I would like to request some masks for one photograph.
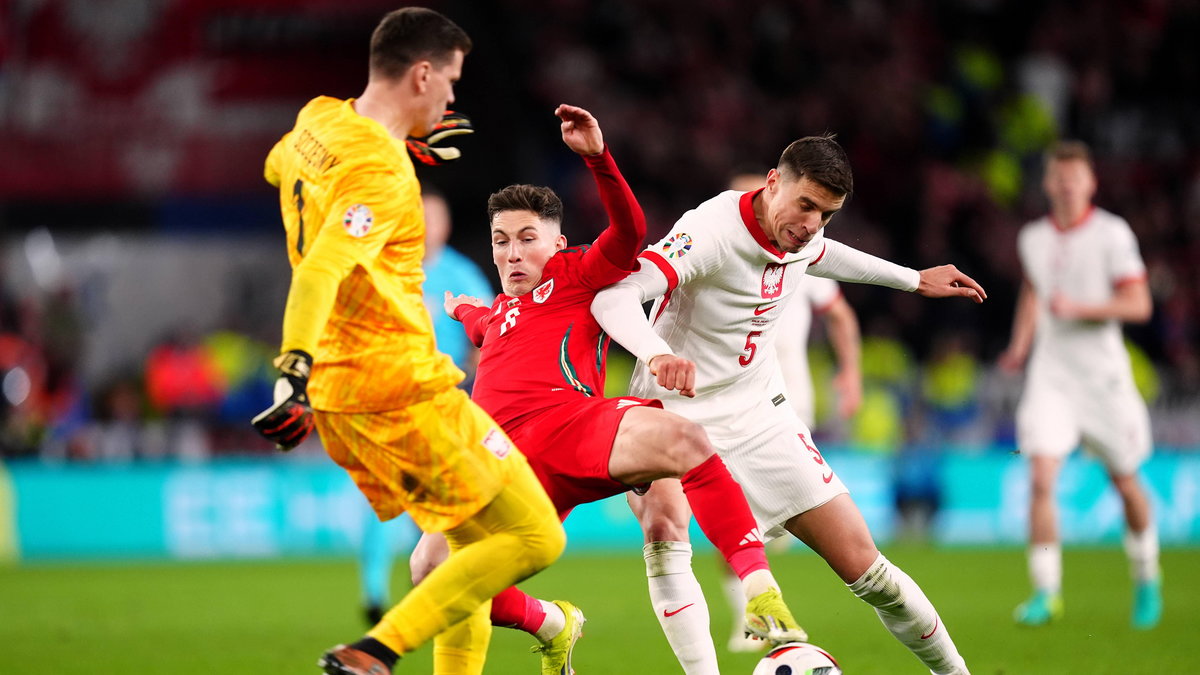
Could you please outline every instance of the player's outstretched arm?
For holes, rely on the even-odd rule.
[[[583,157],[596,182],[599,194],[610,223],[596,240],[594,250],[585,254],[587,269],[596,270],[597,274],[584,274],[597,287],[606,285],[615,280],[610,270],[604,269],[611,266],[623,271],[635,270],[637,254],[641,251],[646,229],[645,215],[610,153],[606,151],[599,123],[587,110],[562,103],[554,111],[561,121],[562,138],[565,144]],[[591,259],[598,255],[608,261],[609,265],[595,265],[599,261]]]
[[[476,348],[481,347],[486,333],[486,323],[489,313],[489,307],[485,304],[480,299],[465,295],[453,295],[450,291],[446,291],[444,299],[444,309],[450,317],[462,323],[469,339]]]
[[[920,273],[915,270],[869,254],[837,241],[826,238],[820,253],[807,269],[806,273],[819,277],[850,282],[878,285],[908,292],[917,290],[920,283]]]
[[[600,154],[604,149],[604,143],[602,133],[598,122],[587,110],[579,107],[565,104],[560,104],[555,111],[555,115],[562,121],[560,126],[564,143],[575,152],[584,156]]]
[[[866,283],[894,288],[899,290],[914,291],[926,297],[965,297],[980,303],[988,296],[979,284],[952,265],[945,265],[924,270],[919,272],[858,250],[834,240],[825,239],[823,251],[806,271],[811,275],[843,281]]]
[[[987,297],[986,292],[975,280],[961,272],[953,265],[943,265],[938,267],[930,268],[920,271],[920,280],[916,292],[923,296],[932,298],[955,297],[962,297],[970,299],[981,304]]]

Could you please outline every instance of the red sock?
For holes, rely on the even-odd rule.
[[[539,600],[524,593],[515,587],[510,587],[493,598],[490,616],[492,625],[508,628],[515,628],[533,634],[541,627],[545,620],[546,614]]]
[[[741,488],[733,479],[720,457],[716,453],[681,477],[682,488],[698,523],[709,540],[719,549],[734,572],[741,578],[758,569],[769,569],[761,536]]]

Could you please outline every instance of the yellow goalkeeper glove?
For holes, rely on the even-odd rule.
[[[274,389],[274,405],[253,418],[252,423],[256,430],[267,439],[275,442],[278,449],[286,452],[300,444],[314,430],[313,413],[306,391],[307,382],[311,371],[312,357],[304,351],[293,350],[276,357],[274,364],[281,372]]]
[[[416,160],[427,165],[440,165],[459,159],[462,151],[454,147],[437,147],[436,144],[452,136],[471,134],[474,130],[468,117],[462,114],[447,109],[442,119],[434,128],[430,134],[422,138],[406,138],[406,145],[409,152]]]

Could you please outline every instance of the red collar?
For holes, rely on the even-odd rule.
[[[744,224],[751,235],[760,246],[766,251],[781,260],[786,255],[770,242],[755,215],[752,200],[766,188],[759,189],[744,193],[740,198],[739,209]]]
[[[1094,204],[1089,206],[1081,216],[1067,227],[1063,227],[1055,218],[1052,212],[1047,215],[1053,226],[1060,232],[1072,231],[1082,225],[1090,219],[1096,208]]]

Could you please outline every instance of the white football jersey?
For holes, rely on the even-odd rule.
[[[841,295],[840,285],[834,280],[806,275],[799,281],[798,298],[779,320],[779,337],[776,343],[777,356],[791,406],[810,429],[815,425],[815,420],[813,383],[808,360],[808,341],[814,316],[827,310]]]
[[[666,408],[700,424],[715,438],[735,438],[751,433],[763,423],[760,416],[747,414],[765,398],[778,406],[786,404],[775,348],[781,316],[798,309],[791,301],[805,276],[805,269],[824,254],[826,241],[820,233],[797,253],[784,253],[770,243],[754,218],[752,199],[756,192],[725,191],[683,215],[664,239],[642,252],[643,264],[652,263],[667,277],[668,291],[654,303],[650,316],[655,331],[675,352],[696,362],[696,398],[686,398],[658,387],[645,364],[640,362],[631,381],[632,395],[663,400]],[[789,340],[799,341],[802,336],[790,335]]]
[[[1096,304],[1108,301],[1119,284],[1146,278],[1146,271],[1134,234],[1125,219],[1094,206],[1079,224],[1064,230],[1057,227],[1048,215],[1022,227],[1018,240],[1018,249],[1025,275],[1036,293],[1038,304],[1037,328],[1030,364],[1030,378],[1044,375],[1094,378],[1098,382],[1111,382],[1113,376],[1130,377],[1129,361],[1118,320],[1084,321],[1059,319],[1050,312],[1050,302],[1057,293],[1079,303]]]

